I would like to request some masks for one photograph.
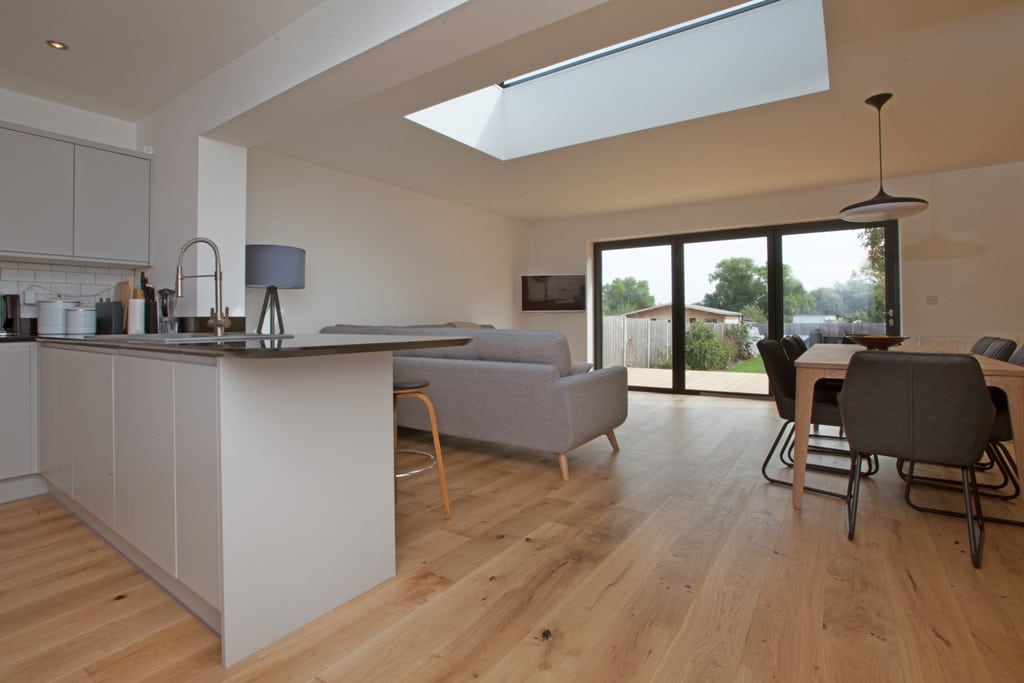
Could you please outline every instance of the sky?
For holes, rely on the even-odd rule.
[[[857,237],[859,230],[854,230],[783,236],[783,258],[808,291],[846,282],[854,272],[859,270],[866,257]],[[743,256],[753,258],[758,265],[766,263],[766,238],[758,237],[686,244],[684,248],[684,283],[687,303],[696,303],[714,288],[707,278],[720,260]],[[657,305],[671,302],[671,255],[669,246],[658,246],[603,251],[602,271],[605,284],[617,278],[634,277],[639,280],[647,280]]]

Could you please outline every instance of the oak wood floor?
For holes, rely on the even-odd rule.
[[[102,681],[914,681],[1024,681],[1024,529],[989,525],[982,570],[971,567],[962,520],[918,513],[904,506],[892,459],[883,461],[884,473],[864,483],[856,541],[846,541],[842,502],[808,493],[802,512],[790,507],[790,490],[763,482],[759,464],[780,422],[768,401],[632,393],[629,420],[617,433],[622,452],[614,457],[602,438],[571,453],[572,479],[563,483],[553,456],[490,444],[446,439],[446,458],[454,519],[444,522],[435,478],[426,474],[398,484],[398,576],[231,668],[220,669],[218,638],[49,497],[44,496],[0,506],[0,681],[95,683]],[[843,486],[838,477],[809,473],[816,485]],[[1016,506],[986,504],[988,512],[1023,516]],[[419,443],[421,436],[412,432],[401,439]]]

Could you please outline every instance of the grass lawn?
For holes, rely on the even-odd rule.
[[[728,371],[733,372],[739,372],[763,374],[765,373],[762,357],[758,356],[739,363],[729,368]]]

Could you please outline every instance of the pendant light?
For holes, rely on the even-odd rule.
[[[928,207],[928,202],[923,199],[911,197],[895,197],[886,193],[883,188],[881,118],[881,107],[892,98],[892,93],[879,93],[866,99],[865,103],[875,108],[878,116],[879,178],[879,192],[870,199],[847,206],[839,212],[840,218],[847,221],[864,223],[881,221],[906,217],[919,213]]]

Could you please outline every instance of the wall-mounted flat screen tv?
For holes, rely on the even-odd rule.
[[[586,307],[586,275],[523,275],[522,280],[522,311],[583,311]]]

